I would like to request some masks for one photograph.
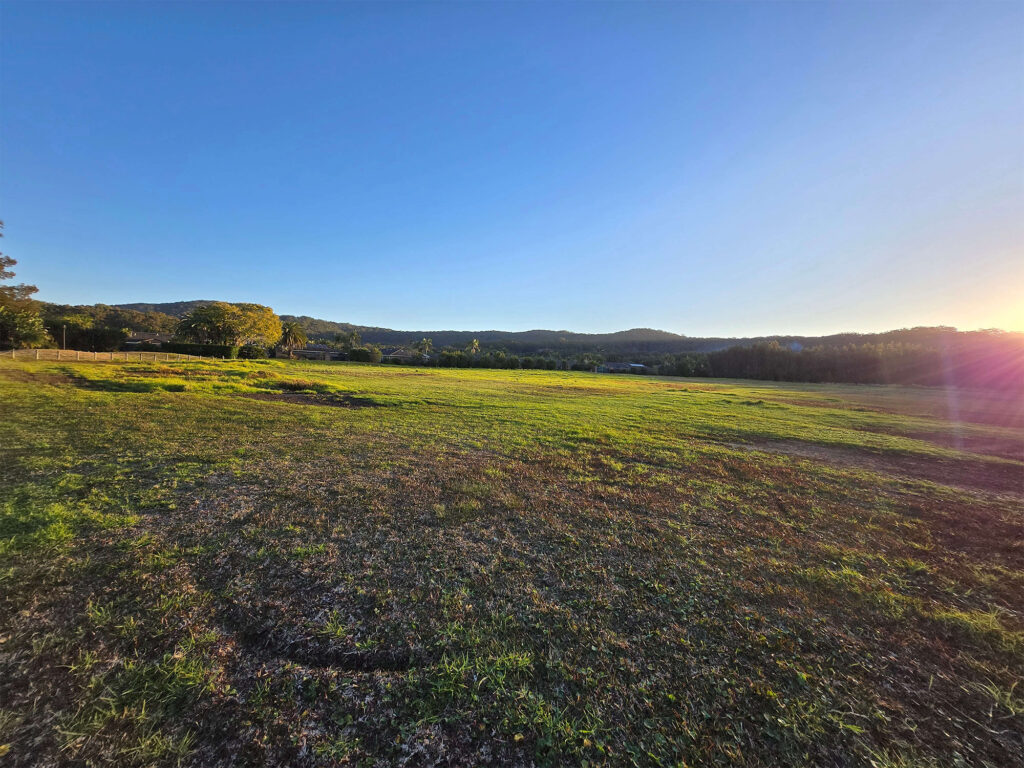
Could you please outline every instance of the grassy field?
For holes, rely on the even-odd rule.
[[[905,388],[667,379],[530,371],[450,370],[267,361],[169,364],[0,363],[0,763],[7,765],[553,765],[1022,766],[1024,753],[1024,402],[984,393]]]

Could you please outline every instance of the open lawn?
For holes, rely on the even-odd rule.
[[[1024,747],[1024,402],[986,393],[929,389],[668,379],[531,371],[459,370],[267,361],[152,364],[0,362],[0,761],[7,765],[552,765],[1023,766]]]

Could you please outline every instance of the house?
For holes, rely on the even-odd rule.
[[[425,358],[421,353],[409,350],[402,347],[397,347],[393,348],[386,348],[381,350],[382,356],[382,361],[388,362],[405,363],[409,363],[415,360],[421,360]]]
[[[301,359],[329,361],[336,358],[339,353],[336,349],[324,344],[311,343],[307,343],[304,348],[298,348],[291,350],[291,356]]]
[[[600,373],[628,373],[641,374],[647,372],[647,366],[635,363],[613,362],[607,362],[596,367],[596,371]]]

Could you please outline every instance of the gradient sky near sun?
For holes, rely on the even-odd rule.
[[[407,329],[559,328],[598,332],[646,325],[691,335],[810,334],[937,324],[1024,329],[1024,3],[991,3],[245,3],[3,3],[0,7],[0,215],[7,224],[3,250],[19,260],[18,278],[38,284],[42,300],[75,303],[218,299],[267,303],[280,312]]]

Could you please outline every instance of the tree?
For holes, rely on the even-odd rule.
[[[0,348],[17,348],[36,347],[49,343],[49,338],[38,313],[27,310],[21,310],[6,306],[0,306]]]
[[[480,342],[475,338],[467,345],[466,352],[470,355],[474,356],[480,353]]]
[[[38,290],[35,286],[23,284],[0,285],[0,348],[12,348],[37,346],[48,342],[48,337],[39,312],[39,303],[31,298]],[[18,263],[15,259],[0,253],[0,281],[10,280],[15,274],[11,268]],[[0,220],[0,237],[3,236],[3,222]]]
[[[16,311],[38,311],[38,303],[30,297],[39,291],[36,286],[24,284],[0,285],[0,305]],[[0,253],[0,281],[10,280],[15,274],[10,268],[18,264],[15,259]],[[0,220],[0,237],[3,237],[3,222]]]
[[[308,341],[305,331],[299,323],[294,321],[290,321],[282,324],[282,332],[278,344],[288,350],[290,357],[293,348],[304,346]]]
[[[224,302],[212,302],[207,305],[195,308],[184,316],[176,327],[175,336],[182,341],[238,346],[249,344],[271,345],[278,341],[282,334],[281,321],[270,308],[262,305],[247,303],[232,304]]]
[[[213,302],[208,305],[197,307],[183,316],[176,327],[175,335],[179,340],[209,344],[230,344],[238,334],[236,324],[238,311],[233,305],[222,302]]]
[[[46,327],[56,330],[62,325],[76,325],[81,327],[127,329],[131,332],[138,331],[161,333],[173,333],[179,318],[159,312],[146,312],[107,306],[102,304],[77,306],[42,303],[41,313]]]
[[[425,357],[429,355],[433,348],[433,344],[431,338],[424,338],[415,343],[414,347]]]
[[[356,347],[351,349],[349,353],[349,360],[357,362],[364,362],[379,363],[383,357],[381,351],[376,345],[371,345],[366,347]]]
[[[239,310],[237,344],[254,344],[271,345],[279,339],[282,333],[282,325],[280,320],[270,307],[251,303],[240,303],[233,305]]]
[[[353,331],[346,333],[339,332],[335,333],[334,338],[335,343],[339,345],[343,350],[348,351],[361,345],[361,336],[358,331]]]

